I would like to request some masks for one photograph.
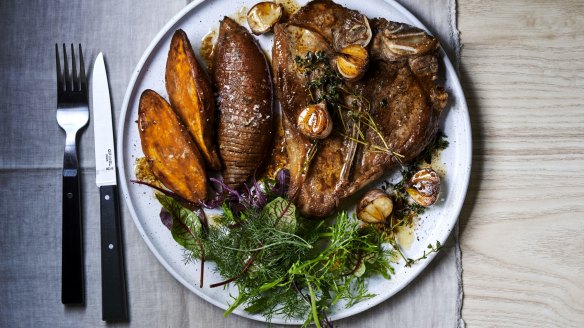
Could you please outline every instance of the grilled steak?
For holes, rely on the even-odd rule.
[[[420,29],[401,23],[390,22],[384,19],[369,19],[357,12],[325,0],[318,0],[309,3],[291,17],[287,23],[276,25],[274,29],[273,72],[277,95],[282,107],[288,163],[291,176],[290,195],[303,215],[316,218],[326,217],[336,209],[341,199],[349,196],[381,176],[383,172],[403,162],[411,161],[430,143],[437,131],[440,115],[447,102],[447,95],[442,88],[435,83],[438,69],[438,41]],[[336,67],[336,56],[341,49],[354,43],[369,48],[369,68],[361,80],[343,83],[342,87],[345,91],[339,101],[343,109],[331,114],[336,117],[333,133],[327,138],[318,142],[316,153],[306,170],[307,155],[314,142],[300,133],[296,126],[297,115],[306,106],[314,102],[314,97],[306,87],[325,74],[320,70],[306,72],[299,59],[305,58],[308,52],[324,54],[332,68]],[[358,112],[362,121],[350,119],[350,112]],[[356,130],[363,132],[359,142],[355,142]]]

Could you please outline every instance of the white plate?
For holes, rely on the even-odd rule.
[[[146,89],[153,89],[167,99],[164,83],[164,70],[171,37],[176,29],[183,28],[189,37],[197,55],[201,39],[212,29],[217,29],[219,20],[225,15],[236,13],[243,5],[249,8],[259,0],[230,1],[226,0],[204,2],[200,0],[191,3],[173,18],[156,36],[143,55],[131,79],[124,101],[117,139],[120,181],[124,197],[137,228],[150,249],[167,270],[186,287],[207,301],[225,310],[231,301],[230,294],[236,293],[236,289],[208,288],[208,284],[224,280],[213,272],[213,263],[205,263],[205,288],[199,288],[199,265],[183,263],[183,250],[173,239],[169,231],[162,224],[158,216],[160,207],[148,187],[130,183],[129,179],[135,179],[134,165],[136,159],[143,156],[136,122],[140,93]],[[451,101],[442,121],[442,129],[448,137],[450,145],[442,154],[441,161],[446,174],[442,186],[441,201],[423,215],[415,231],[414,243],[405,251],[408,257],[418,257],[429,243],[445,242],[457,220],[466,192],[469,179],[471,162],[471,131],[466,102],[456,72],[444,53],[442,59],[445,69],[446,81],[444,87],[448,91]],[[395,265],[396,272],[391,280],[373,277],[369,281],[369,290],[378,295],[348,309],[340,308],[333,312],[330,318],[336,320],[356,314],[384,301],[405,287],[426,267],[434,256],[409,268],[405,268],[402,263]],[[390,0],[347,1],[342,0],[338,3],[357,10],[370,17],[382,16],[390,20],[399,21],[426,29],[415,17],[400,5]],[[272,323],[301,324],[305,318],[286,320],[281,317],[273,317]],[[239,309],[233,313],[263,322],[265,317],[249,314]],[[271,49],[271,35],[259,37],[263,49]]]

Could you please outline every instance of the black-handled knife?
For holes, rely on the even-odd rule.
[[[95,143],[96,167],[96,183],[100,190],[101,244],[102,311],[102,319],[107,322],[122,321],[128,321],[127,296],[121,225],[118,206],[117,182],[110,96],[104,59],[101,52],[95,62],[92,75],[92,107]]]

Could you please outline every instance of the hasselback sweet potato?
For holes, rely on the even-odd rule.
[[[198,62],[186,33],[180,29],[173,34],[167,60],[165,78],[168,95],[172,107],[185,125],[198,147],[208,166],[215,170],[221,170],[221,163],[215,146],[215,105],[212,87],[208,77]]]
[[[207,189],[207,180],[204,165],[204,161],[192,138],[181,123],[167,101],[154,91],[147,89],[142,93],[139,104],[138,120],[142,149],[153,173],[160,182],[166,187],[180,196],[192,202],[196,202],[205,198]]]
[[[217,44],[213,60],[213,78],[217,89],[219,114],[218,135],[219,151],[224,164],[223,177],[226,184],[232,187],[237,188],[260,167],[270,150],[274,132],[273,93],[269,65],[262,50],[252,35],[243,27],[230,18],[226,17],[221,21]]]

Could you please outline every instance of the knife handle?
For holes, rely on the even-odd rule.
[[[118,201],[116,186],[100,186],[101,243],[101,263],[102,285],[102,319],[107,322],[116,321],[128,321],[127,298],[121,227],[121,223],[119,218]]]
[[[63,179],[62,223],[62,283],[61,300],[63,304],[84,304],[84,281],[82,224],[80,184],[79,179],[78,170],[64,170]]]

